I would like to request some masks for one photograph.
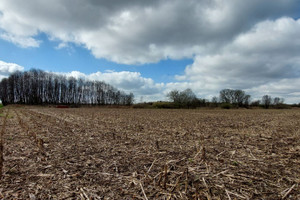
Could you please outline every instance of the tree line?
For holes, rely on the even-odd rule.
[[[284,99],[279,97],[272,98],[270,95],[264,95],[261,100],[251,101],[251,95],[247,94],[245,91],[237,89],[224,89],[219,92],[219,97],[215,96],[210,101],[205,99],[198,98],[191,89],[187,89],[182,91],[174,90],[170,91],[167,95],[168,99],[172,102],[165,102],[153,103],[154,107],[165,108],[187,108],[206,107],[210,107],[233,108],[243,108],[258,107],[262,107],[267,109],[271,107],[274,108],[285,108],[288,106],[284,103]]]
[[[220,91],[219,98],[217,97],[213,97],[211,101],[205,99],[197,98],[194,92],[190,89],[187,89],[182,91],[174,90],[170,91],[167,95],[167,96],[172,103],[177,107],[185,108],[206,107],[217,107],[220,105],[226,107],[226,106],[233,107],[248,107],[250,103],[250,100],[251,96],[247,94],[242,90],[240,90],[224,89]]]
[[[31,105],[40,104],[79,104],[102,105],[131,105],[135,99],[133,93],[127,94],[102,81],[88,81],[81,79],[77,79],[73,77],[66,77],[66,76],[40,70],[32,69],[33,70],[22,72],[17,72],[13,73],[7,78],[2,79],[0,83],[0,99],[4,105],[11,104],[27,104]]]

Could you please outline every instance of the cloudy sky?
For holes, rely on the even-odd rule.
[[[183,90],[190,87],[199,97],[208,99],[218,94],[220,90],[225,88],[242,89],[252,95],[253,99],[260,98],[265,94],[282,97],[289,103],[300,103],[300,0],[253,0],[249,1],[233,0],[118,0],[111,1],[103,0],[0,0],[0,79],[7,76],[16,70],[27,70],[34,68],[97,80],[103,80],[123,90],[134,93],[137,101],[164,100],[167,92],[173,89]]]

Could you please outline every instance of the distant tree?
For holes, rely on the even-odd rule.
[[[249,108],[251,97],[250,95],[245,95],[243,102],[243,105],[247,108]]]
[[[221,103],[232,103],[233,101],[233,90],[229,89],[224,89],[220,91],[219,99]]]
[[[185,91],[180,92],[180,103],[188,107],[190,107],[194,104],[196,104],[198,100],[195,94],[192,90],[188,88],[189,89],[183,90]]]
[[[247,94],[242,90],[241,90],[224,89],[220,91],[219,98],[221,103],[231,104],[235,106],[236,107],[243,107],[241,106],[248,107],[249,105],[251,96]]]
[[[140,103],[143,103],[144,101],[144,97],[142,95],[140,98]]]
[[[177,90],[174,90],[170,91],[167,95],[167,96],[171,101],[175,103],[180,101],[180,92]]]
[[[134,102],[134,97],[133,93],[128,94],[130,95],[126,95],[126,100],[125,104],[128,105],[132,105]]]
[[[261,102],[264,107],[264,108],[268,109],[270,106],[272,102],[272,97],[268,95],[264,95],[262,98],[262,101]]]
[[[284,103],[284,99],[279,97],[275,97],[273,100],[273,105],[277,106]]]
[[[9,79],[5,78],[0,82],[0,98],[2,102],[2,103],[4,106],[8,104],[9,103],[8,88],[8,80]]]
[[[217,107],[218,105],[218,99],[215,95],[213,98],[212,96],[211,102],[212,106]]]
[[[168,93],[167,96],[171,101],[179,107],[188,107],[186,108],[201,106],[199,105],[203,103],[203,100],[198,99],[195,94],[192,90],[188,88],[189,89],[187,89],[183,91],[173,90]],[[204,103],[205,105],[205,101],[204,99]]]
[[[246,95],[244,91],[240,90],[233,90],[232,92],[233,98],[232,103],[238,107],[242,107],[244,104],[246,100],[248,104],[248,96],[250,95]]]
[[[257,101],[252,101],[251,104],[252,107],[259,107],[261,103],[261,101],[259,100],[255,100]]]

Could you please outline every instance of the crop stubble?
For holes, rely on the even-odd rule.
[[[9,199],[195,199],[300,199],[300,178],[300,110],[162,110],[90,108],[63,109],[39,107],[10,107],[10,114],[7,118],[5,130],[3,137],[4,153],[3,174],[0,187],[0,198]],[[1,126],[6,118],[1,116],[0,120]]]

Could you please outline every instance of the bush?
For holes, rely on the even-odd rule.
[[[0,104],[0,108],[4,107],[3,106],[3,104]]]
[[[274,108],[279,109],[289,109],[292,107],[290,105],[284,104],[279,104],[275,106],[274,107]]]
[[[153,108],[152,103],[137,103],[139,104],[134,104],[133,107],[134,108],[140,109]]]
[[[179,108],[177,104],[170,102],[155,102],[154,104],[153,102],[153,107],[156,108],[169,108],[167,109]]]
[[[300,103],[296,104],[292,104],[291,107],[299,107],[300,109]]]
[[[221,108],[226,109],[231,109],[233,107],[232,104],[228,103],[222,103],[221,106]]]

